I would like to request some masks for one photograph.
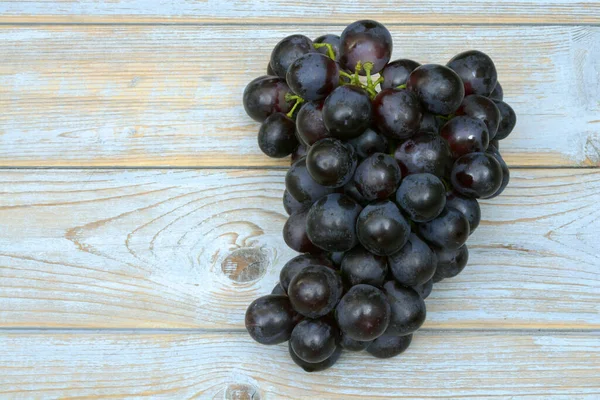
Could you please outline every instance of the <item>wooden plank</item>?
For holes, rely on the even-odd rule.
[[[600,343],[593,334],[524,333],[479,333],[455,332],[419,332],[406,352],[398,357],[384,360],[374,359],[365,352],[355,353],[345,352],[334,367],[326,371],[310,374],[304,372],[291,361],[287,352],[287,344],[266,347],[253,342],[245,333],[193,334],[141,334],[107,333],[74,334],[64,333],[40,334],[24,332],[0,336],[0,397],[5,398],[70,398],[149,397],[227,399],[336,398],[342,399],[359,398],[534,398],[597,399],[600,394]]]
[[[247,166],[286,165],[289,161],[269,159],[260,152],[256,142],[257,124],[245,115],[241,102],[243,89],[249,80],[264,73],[271,49],[278,40],[294,32],[303,32],[312,37],[328,32],[339,32],[340,26],[77,26],[0,27],[0,110],[0,166]],[[454,53],[471,48],[479,48],[489,53],[496,61],[507,100],[517,110],[519,121],[512,135],[502,143],[502,150],[509,165],[542,166],[600,166],[600,102],[600,84],[597,67],[600,63],[600,27],[534,26],[483,27],[479,26],[396,26],[393,30],[396,47],[394,57],[409,57],[425,62],[446,62]]]
[[[119,23],[123,22],[150,23],[205,23],[209,22],[242,23],[267,23],[271,24],[316,22],[329,23],[347,23],[360,19],[375,19],[389,24],[428,23],[506,24],[515,23],[542,24],[552,23],[575,24],[600,22],[600,7],[597,2],[589,0],[572,1],[568,0],[514,0],[509,2],[489,0],[455,1],[450,7],[447,2],[432,0],[415,2],[405,1],[374,1],[360,0],[351,2],[335,0],[320,4],[309,0],[296,0],[291,7],[289,2],[279,0],[266,2],[226,1],[211,0],[198,2],[153,2],[150,7],[146,1],[123,1],[99,2],[91,0],[79,1],[67,0],[51,1],[43,0],[18,2],[0,1],[0,21],[17,23],[58,23]]]
[[[168,328],[242,328],[245,309],[252,300],[271,291],[285,262],[296,254],[284,244],[281,233],[286,216],[281,203],[285,171],[261,170],[166,170],[108,171],[3,170],[0,177],[0,327]],[[600,283],[598,273],[600,262],[600,212],[596,204],[600,193],[600,169],[541,170],[513,170],[511,185],[498,200],[482,201],[483,222],[470,240],[470,264],[459,277],[439,284],[428,301],[427,328],[520,329],[524,328],[593,329],[600,328]]]

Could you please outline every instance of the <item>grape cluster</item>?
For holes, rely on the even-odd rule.
[[[280,281],[271,294],[253,301],[246,312],[246,329],[257,342],[268,345],[288,341],[291,359],[306,371],[319,371],[333,366],[343,350],[366,351],[379,359],[395,356],[405,351],[426,317],[425,300],[436,283],[455,276],[464,269],[468,259],[467,239],[479,225],[481,214],[477,199],[497,197],[509,183],[509,170],[500,153],[498,142],[508,136],[516,124],[515,112],[503,99],[503,91],[492,59],[482,52],[473,50],[457,54],[446,65],[423,64],[407,59],[391,61],[392,39],[389,31],[377,21],[363,20],[349,24],[339,36],[328,34],[312,40],[302,35],[287,36],[274,47],[266,75],[249,82],[242,97],[247,115],[261,123],[257,143],[267,156],[280,158],[292,154],[292,164],[286,175],[283,202],[289,217],[282,231],[286,245],[301,254],[288,261],[280,272]]]

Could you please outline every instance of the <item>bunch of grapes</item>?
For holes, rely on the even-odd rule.
[[[481,214],[477,199],[497,197],[509,183],[509,170],[499,151],[499,141],[509,136],[516,123],[515,111],[505,102],[493,60],[481,51],[466,51],[455,56],[445,65],[423,64],[405,58],[390,62],[393,42],[389,31],[377,21],[363,20],[348,25],[340,36],[324,35],[313,41],[304,35],[287,36],[274,47],[266,75],[251,81],[242,95],[246,114],[261,123],[257,143],[267,156],[280,158],[292,154],[292,164],[286,176],[283,203],[289,216],[282,233],[288,246],[301,254],[288,261],[280,272],[280,281],[271,294],[253,301],[246,312],[246,329],[257,342],[270,345],[288,341],[290,357],[308,372],[327,369],[337,361],[343,349],[366,352],[383,359],[401,354],[410,345],[413,334],[426,319],[425,300],[436,283],[455,276],[464,269],[468,259],[467,239],[479,225]]]

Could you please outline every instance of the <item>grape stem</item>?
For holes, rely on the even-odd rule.
[[[314,48],[317,49],[325,47],[327,48],[327,54],[331,59],[335,61],[336,56],[332,45],[327,43],[313,43]]]
[[[448,114],[450,115],[438,115],[436,116],[442,119],[447,121],[453,118],[455,116],[452,114]]]
[[[397,89],[406,89],[407,85],[406,84],[402,84],[402,85],[397,86]]]
[[[295,101],[295,103],[292,108],[286,115],[287,117],[292,118],[295,111],[299,105],[305,101],[302,97],[296,95],[292,95],[288,92],[285,97],[285,100],[288,102]]]

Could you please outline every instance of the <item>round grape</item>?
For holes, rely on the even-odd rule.
[[[290,344],[293,351],[299,358],[306,362],[313,363],[322,362],[331,357],[337,348],[336,343],[339,334],[337,327],[328,322],[326,318],[316,320],[306,319],[298,323],[293,330],[290,339]]]
[[[316,52],[313,46],[313,42],[308,37],[299,34],[295,34],[282,39],[272,50],[270,62],[271,67],[277,76],[285,79],[289,66],[298,58],[307,53]]]
[[[283,229],[283,237],[286,244],[292,249],[301,253],[319,253],[322,251],[309,240],[306,230],[306,224],[308,209],[305,208],[292,214],[285,223]]]
[[[421,327],[425,320],[426,316],[426,307],[424,302],[420,295],[411,288],[405,287],[395,281],[389,281],[384,284],[384,288],[390,307],[391,312],[389,325],[384,334],[389,335],[403,336],[414,332]]]
[[[447,66],[456,72],[460,77],[464,84],[465,95],[476,94],[478,95],[489,96],[497,84],[497,72],[494,64],[491,58],[484,53],[476,50],[469,50],[461,53],[455,56],[448,62]]]
[[[358,166],[354,176],[354,180],[356,187],[362,196],[368,201],[378,200],[386,199],[396,191],[400,182],[402,175],[399,167],[394,158],[386,154],[380,153],[376,153],[363,160]]]
[[[293,350],[290,343],[288,343],[288,348],[290,356],[294,363],[301,367],[305,371],[310,373],[313,372],[319,372],[327,369],[333,366],[338,360],[342,352],[342,347],[337,347],[333,354],[329,358],[324,361],[317,363],[309,363],[303,360],[296,355]]]
[[[289,260],[280,271],[280,283],[283,289],[287,292],[291,280],[301,271],[307,267],[313,265],[319,265],[334,269],[330,260],[321,255],[301,254]]]
[[[409,346],[412,340],[413,335],[411,334],[400,336],[386,334],[381,336],[376,339],[367,347],[366,351],[375,357],[384,359],[396,356],[404,352]]]
[[[324,55],[319,53],[307,53],[296,59],[290,66],[287,71],[286,80],[293,92],[308,101],[316,101],[326,98],[339,84],[339,71],[338,66],[335,61]]]
[[[295,133],[295,125],[294,121],[282,113],[274,113],[267,118],[261,125],[258,135],[258,143],[260,148],[267,156],[275,158],[281,158],[289,155],[298,147],[298,142]]]
[[[318,37],[313,41],[315,44],[319,43],[323,43],[331,45],[333,51],[335,56],[335,61],[339,61],[341,40],[339,36],[331,34],[327,34]],[[328,51],[327,47],[321,47],[316,50],[320,53],[328,56]]]
[[[336,307],[342,295],[343,288],[341,278],[331,269],[321,265],[311,265],[298,272],[292,279],[287,290],[289,299],[295,311],[309,318],[317,318],[326,315]]]
[[[360,136],[369,126],[371,122],[372,106],[370,98],[367,92],[363,89],[359,87],[351,85],[337,87],[326,99],[323,108],[323,120],[326,127],[332,136],[342,140],[348,140]]]
[[[441,213],[445,206],[446,201],[445,192],[445,187],[441,180],[434,175],[429,173],[421,173],[407,176],[401,183],[396,193],[396,202],[409,217],[416,222],[425,222],[434,219]]]
[[[465,97],[460,107],[456,112],[457,115],[464,115],[479,119],[485,123],[488,129],[489,136],[489,140],[494,139],[497,133],[499,124],[501,118],[499,109],[493,101],[486,97],[478,95],[470,95]]]
[[[458,158],[463,155],[474,152],[481,152],[487,149],[489,142],[489,134],[488,129],[484,122],[479,119],[466,116],[457,116],[446,123],[441,129],[440,134],[448,143],[453,157]]]
[[[423,241],[415,234],[411,233],[406,244],[397,252],[388,257],[388,261],[390,269],[396,281],[405,286],[416,286],[423,285],[433,277],[437,266],[437,258],[434,251]]]
[[[500,112],[500,121],[495,139],[498,140],[502,140],[509,136],[513,130],[516,124],[517,118],[515,113],[513,109],[506,103],[502,101],[494,101]]]
[[[386,256],[395,253],[401,249],[406,243],[410,234],[410,225],[397,207],[393,202],[387,200],[369,204],[363,209],[358,218],[357,223],[357,233],[360,243],[369,251],[380,256]]]
[[[438,114],[447,115],[455,112],[462,102],[464,95],[464,89],[463,84],[459,76],[449,68],[441,65],[433,64],[425,64],[415,69],[410,75],[407,82],[407,88],[415,92],[426,110],[434,114]]]
[[[330,137],[330,135],[325,126],[322,113],[323,107],[323,102],[310,102],[305,104],[300,110],[296,118],[296,131],[299,139],[306,145],[311,146],[318,141],[325,138]]]
[[[405,139],[418,132],[421,123],[422,113],[422,109],[418,98],[414,93],[407,90],[391,89],[383,89],[373,100],[373,119],[379,131],[391,139]]]
[[[307,154],[306,165],[309,172],[314,181],[321,185],[335,188],[343,186],[351,180],[357,165],[357,156],[352,146],[332,138],[325,138],[313,144]]]
[[[387,153],[389,145],[387,138],[384,136],[379,134],[371,128],[367,128],[364,133],[357,137],[348,141],[354,148],[359,158],[362,159],[366,158],[375,153]]]
[[[459,211],[453,208],[445,208],[438,217],[430,221],[418,225],[418,233],[428,242],[438,247],[453,249],[457,249],[465,243],[469,235],[469,223],[466,217]]]
[[[293,309],[287,296],[281,295],[268,295],[259,298],[253,301],[248,308],[245,315],[245,325],[247,330],[252,338],[259,343],[267,345],[271,345],[286,342],[290,337],[293,329],[300,318]]]
[[[454,250],[448,249],[436,249],[436,254],[438,258],[438,266],[434,277],[434,281],[439,281],[443,279],[455,277],[464,269],[467,264],[469,255],[467,246],[466,244]]]
[[[501,167],[502,171],[502,182],[500,186],[496,192],[490,196],[485,198],[488,199],[494,198],[501,194],[507,186],[509,182],[510,178],[510,172],[508,167],[504,160],[498,151],[493,152],[489,152],[486,154],[490,154],[497,160]]]
[[[418,62],[407,59],[398,59],[387,64],[380,74],[384,79],[383,83],[381,83],[381,89],[398,88],[398,86],[405,85],[411,72],[421,65]]]
[[[361,341],[368,341],[373,340],[380,336],[387,329],[390,318],[390,306],[384,293],[379,289],[373,286],[362,284],[351,287],[340,301],[335,312],[337,323],[343,334],[354,340]]]
[[[479,152],[477,153],[470,153],[463,156],[456,160],[452,170],[451,177],[452,185],[455,190],[468,197],[481,198],[485,198],[493,195],[501,186],[503,177],[502,168],[500,164],[492,154]]]
[[[387,260],[383,257],[372,254],[361,246],[357,246],[345,254],[342,260],[340,272],[343,282],[349,287],[361,284],[368,284],[374,286],[379,286],[383,285],[388,272]]]
[[[418,173],[430,173],[440,178],[448,177],[451,170],[452,162],[451,153],[447,142],[438,135],[430,132],[420,132],[402,143],[394,152],[394,157],[398,163],[402,171],[402,176]]]
[[[470,229],[470,234],[472,234],[479,225],[481,218],[481,212],[480,207],[476,199],[464,196],[455,191],[449,191],[446,195],[446,206],[449,208],[453,208],[461,212],[468,220]]]
[[[306,164],[306,158],[301,158],[291,166],[286,175],[285,182],[287,191],[298,201],[302,203],[307,203],[311,204],[328,194],[332,193],[335,189],[323,186],[315,182],[309,173]]]
[[[263,122],[266,118],[275,113],[281,113],[286,114],[291,110],[293,103],[285,101],[286,94],[290,93],[290,89],[284,79],[278,77],[268,76],[262,76],[251,81],[246,87],[243,94],[243,102],[244,108],[248,116],[259,122]]]
[[[367,62],[373,63],[372,74],[380,72],[390,60],[393,47],[391,34],[383,25],[378,22],[371,20],[360,20],[349,25],[345,28],[340,37],[340,62],[342,67],[354,73],[358,63],[364,64]],[[365,75],[364,68],[358,73]]]

